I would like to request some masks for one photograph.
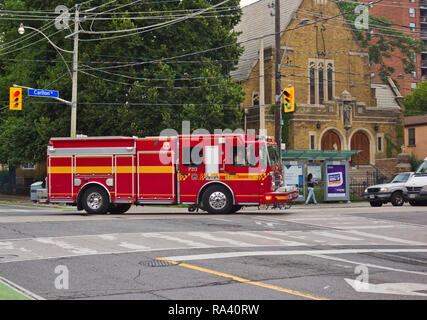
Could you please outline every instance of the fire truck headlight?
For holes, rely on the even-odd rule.
[[[76,187],[80,186],[82,182],[81,179],[76,178],[75,180],[74,178],[74,186]]]
[[[106,185],[109,186],[113,186],[114,184],[114,179],[110,178],[106,180]]]

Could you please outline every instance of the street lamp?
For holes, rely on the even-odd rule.
[[[67,67],[72,79],[72,97],[71,101],[67,101],[62,99],[57,99],[71,106],[71,117],[70,134],[72,138],[76,137],[77,106],[77,92],[78,70],[78,53],[79,15],[78,5],[76,5],[75,18],[74,25],[75,27],[73,35],[74,37],[74,51],[65,50],[57,46],[51,41],[49,37],[45,35],[41,30],[31,27],[25,26],[21,23],[20,27],[18,28],[18,32],[21,36],[25,33],[25,29],[33,30],[39,33],[45,37],[48,41],[58,52],[62,58]],[[60,52],[71,53],[73,56],[73,63],[72,74],[68,65]]]

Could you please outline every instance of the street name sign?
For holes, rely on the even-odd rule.
[[[28,89],[28,96],[43,97],[55,98],[59,98],[59,91],[52,90],[34,89]]]

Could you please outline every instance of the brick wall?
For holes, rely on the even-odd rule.
[[[388,158],[384,159],[376,159],[375,165],[380,168],[382,168],[391,173],[397,173],[396,168],[396,167],[398,163],[398,159],[396,158]]]
[[[370,15],[387,19],[396,23],[393,27],[402,31],[413,38],[420,39],[420,17],[419,0],[414,0],[414,2],[407,0],[396,0],[394,1],[384,1],[373,5],[373,7],[368,9]],[[398,84],[400,88],[400,91],[403,96],[412,92],[411,86],[413,82],[417,84],[420,82],[421,74],[421,55],[417,55],[416,68],[416,78],[411,74],[405,74],[403,65],[401,59],[404,55],[397,49],[390,58],[383,57],[383,61],[389,66],[395,69],[395,71],[392,75],[392,77]],[[378,66],[372,66],[372,71],[376,75],[373,80],[378,83],[382,82],[378,75]],[[411,32],[409,27],[411,22],[416,24],[416,32]],[[410,17],[409,8],[415,8],[415,17]],[[371,0],[359,0],[359,2],[369,3]]]

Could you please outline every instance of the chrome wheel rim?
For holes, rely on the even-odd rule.
[[[403,204],[404,200],[402,195],[397,195],[395,199],[396,199],[395,202],[398,206],[399,205]]]
[[[90,209],[96,210],[100,208],[102,204],[102,199],[103,201],[101,194],[97,192],[94,192],[90,193],[87,199],[87,204]]]
[[[227,198],[225,194],[221,192],[217,191],[213,193],[212,193],[209,198],[209,204],[213,209],[220,210],[224,208],[226,206],[227,202]]]

